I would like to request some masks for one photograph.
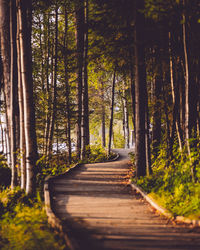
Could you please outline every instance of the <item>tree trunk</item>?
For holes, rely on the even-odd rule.
[[[67,51],[68,46],[67,41],[68,22],[68,17],[67,8],[65,5],[65,28],[64,45],[64,55],[65,73],[65,86],[66,104],[66,120],[67,118],[66,131],[67,142],[68,152],[68,160],[70,165],[71,163],[71,155],[72,151],[71,146],[71,123],[70,119],[71,115],[70,110],[70,99],[69,101],[70,95],[70,88],[69,83],[68,68]]]
[[[10,108],[11,106],[10,134],[11,164],[12,173],[11,182],[11,188],[13,188],[18,185],[17,184],[17,170],[16,166],[17,162],[17,129],[16,131],[17,126],[16,119],[16,115],[18,112],[18,98],[16,98],[18,94],[17,91],[18,82],[17,73],[18,75],[17,68],[17,52],[16,41],[17,29],[16,22],[17,24],[16,11],[16,2],[11,0],[10,3],[10,39],[11,61],[11,65],[10,69],[11,73],[10,78],[11,85],[10,90],[11,101]]]
[[[144,14],[141,12],[144,8],[144,0],[136,0],[135,26],[134,33],[134,37],[135,41],[134,45],[135,57],[135,100],[136,106],[135,104],[136,114],[136,143],[135,150],[136,172],[136,176],[138,177],[146,175],[146,158],[145,135],[145,112],[146,86],[146,73],[145,60],[144,45],[145,23]]]
[[[6,118],[7,134],[8,138],[7,145],[7,157],[9,160],[10,146],[10,138],[11,118],[11,106],[10,108],[11,100],[11,96],[10,92],[11,88],[10,75],[10,64],[11,66],[10,57],[10,10],[8,2],[8,0],[0,0],[0,29],[1,49],[2,62],[3,70],[4,90],[5,102]]]
[[[177,80],[176,78],[177,82],[175,86],[174,77],[174,68],[173,57],[172,48],[171,33],[169,33],[169,46],[170,64],[170,71],[171,89],[172,93],[173,109],[173,119],[175,122],[176,126],[176,130],[179,143],[180,150],[182,151],[183,147],[182,143],[183,139],[182,138],[182,133],[180,123],[180,118],[178,115],[180,101],[178,100],[180,99],[178,95],[179,91],[178,86],[178,78]]]
[[[114,108],[114,101],[115,89],[116,77],[116,73],[114,69],[113,81],[112,88],[112,93],[111,106],[110,110],[111,110],[110,122],[109,129],[109,135],[108,150],[108,156],[110,155],[111,149],[112,136],[113,132],[113,124]]]
[[[102,134],[102,147],[105,148],[106,146],[106,135],[105,120],[105,106],[104,101],[105,103],[104,96],[104,83],[102,82],[101,98],[102,104],[102,120],[101,122],[102,126],[101,124]]]
[[[184,54],[185,60],[185,95],[186,93],[185,102],[185,133],[186,143],[189,156],[190,154],[190,145],[189,141],[190,135],[190,119],[189,115],[190,109],[189,111],[190,103],[190,99],[189,101],[190,93],[190,89],[189,72],[189,68],[188,53],[187,49],[186,32],[186,23],[185,15],[183,15],[183,35]]]
[[[49,137],[50,131],[50,127],[51,109],[51,96],[50,91],[49,74],[49,68],[50,50],[50,20],[49,22],[50,16],[48,12],[47,17],[47,40],[46,63],[46,73],[45,71],[46,77],[46,87],[47,105],[46,118],[45,123],[46,121],[44,134],[45,138],[44,153],[47,158],[48,153]]]
[[[81,158],[83,159],[86,157],[88,157],[89,149],[90,138],[89,131],[89,116],[88,97],[88,73],[87,69],[88,65],[88,0],[85,0],[85,16],[84,43],[84,72],[83,91],[83,120],[82,125],[83,123],[82,138],[83,138],[82,143],[82,147]]]
[[[123,99],[124,113],[124,130],[125,144],[125,148],[128,149],[129,147],[129,143],[130,143],[129,139],[130,135],[129,130],[129,118],[128,105],[125,90],[124,88],[123,93],[124,91],[123,95]]]
[[[37,144],[36,140],[35,119],[35,111],[33,97],[33,89],[32,70],[32,66],[31,43],[31,34],[32,14],[31,16],[32,8],[32,0],[17,0],[19,27],[20,52],[21,74],[22,86],[23,90],[24,112],[25,137],[26,147],[26,174],[27,178],[26,185],[26,193],[30,194],[34,194],[36,189],[35,180],[35,172],[37,157]]]
[[[83,72],[83,63],[84,43],[84,21],[85,23],[84,16],[84,5],[83,1],[79,0],[76,3],[75,9],[76,19],[76,30],[77,54],[77,93],[78,105],[77,124],[77,142],[76,149],[78,158],[80,159],[81,155],[82,141],[82,135],[81,131],[82,121],[82,103],[83,83],[83,76],[82,78]]]
[[[53,107],[51,117],[49,137],[48,153],[51,158],[53,142],[54,136],[55,124],[57,109],[57,75],[58,57],[58,5],[57,0],[56,0],[55,15],[55,49],[54,54],[55,58],[54,65],[54,70],[53,87]]]
[[[21,181],[21,188],[24,189],[26,188],[26,151],[25,134],[24,115],[24,106],[23,93],[21,73],[21,61],[20,57],[21,53],[20,46],[20,33],[19,26],[18,24],[17,26],[17,52],[18,56],[17,60],[18,70],[18,86],[19,106],[19,112],[20,132],[20,144],[19,149],[20,157],[20,161]],[[17,23],[19,24],[19,15],[17,15]]]
[[[195,111],[192,109],[192,105],[195,98],[193,97],[192,88],[191,73],[190,66],[191,68],[190,61],[188,47],[188,40],[186,27],[187,25],[187,20],[185,12],[183,15],[183,25],[182,23],[183,31],[183,43],[184,49],[185,69],[185,106],[185,136],[188,154],[190,158],[190,162],[191,160],[191,151],[189,138],[190,139],[192,135],[192,129],[194,128],[194,124],[192,122]],[[193,181],[195,180],[194,171],[194,166],[191,166],[191,173]],[[185,1],[183,1],[183,2],[185,6]]]
[[[148,100],[147,98],[146,105],[146,133],[145,137],[146,151],[146,172],[148,176],[151,174],[152,174],[151,159],[151,148],[150,133],[149,134],[150,128],[150,122],[149,115],[148,104]],[[147,97],[147,92],[146,95]]]
[[[157,72],[155,72],[154,80],[153,97],[154,97],[153,104],[154,102],[153,109],[153,121],[152,138],[152,145],[154,156],[156,159],[158,155],[161,138],[161,95],[162,77],[161,70],[159,64]],[[157,64],[160,62],[156,62]]]

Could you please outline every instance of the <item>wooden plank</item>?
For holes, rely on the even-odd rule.
[[[78,246],[77,249],[85,249],[89,250],[104,249],[137,249],[135,250],[146,249],[200,249],[200,228],[194,228],[192,229],[183,225],[177,225],[165,218],[155,213],[148,203],[142,199],[142,197],[132,190],[128,183],[127,177],[130,170],[130,165],[127,156],[127,151],[121,151],[123,158],[116,162],[102,163],[91,165],[85,165],[77,169],[68,175],[67,174],[57,179],[53,180],[52,197],[53,209],[55,213],[67,226],[71,237],[76,240]]]

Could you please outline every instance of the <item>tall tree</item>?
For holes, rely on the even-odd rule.
[[[35,119],[35,111],[33,97],[33,91],[32,68],[31,40],[32,15],[32,0],[17,0],[17,4],[18,12],[17,11],[18,19],[19,33],[20,51],[20,55],[18,55],[20,58],[21,77],[22,83],[23,94],[24,108],[24,128],[25,132],[26,154],[26,192],[29,194],[34,194],[36,186],[35,185],[35,179],[37,155],[37,144],[36,140]]]
[[[17,185],[17,170],[16,166],[17,162],[17,147],[18,137],[17,128],[19,128],[19,126],[17,126],[19,121],[16,117],[16,115],[18,119],[18,93],[17,88],[18,90],[17,63],[17,46],[16,42],[17,28],[16,6],[16,2],[11,0],[10,3],[10,43],[11,59],[10,64],[11,62],[10,74],[11,72],[10,78],[11,86],[10,90],[11,100],[10,108],[11,107],[10,134],[10,141],[11,159],[12,171],[11,186],[12,188]]]
[[[58,4],[57,0],[56,0],[55,7],[55,39],[54,58],[54,65],[53,88],[53,96],[52,101],[53,99],[53,105],[51,117],[49,132],[49,139],[48,143],[49,143],[48,147],[49,155],[53,154],[52,153],[52,148],[54,136],[55,124],[56,120],[57,104],[57,77],[58,71],[57,73],[58,67]]]
[[[141,12],[144,8],[144,0],[136,0],[135,9],[135,23],[134,36],[135,42],[134,46],[135,58],[135,100],[136,106],[135,104],[136,120],[136,140],[135,153],[136,169],[136,173],[137,177],[146,175],[146,157],[145,136],[145,115],[146,107],[145,109],[146,89],[146,74],[145,59],[144,46],[145,36],[144,38],[145,30],[145,21],[144,14]]]
[[[88,4],[88,0],[85,0],[85,11],[84,34],[84,72],[83,91],[83,119],[82,124],[83,128],[82,135],[83,140],[82,141],[82,158],[84,158],[87,154],[86,150],[88,150],[89,145],[90,141],[89,130],[89,116],[88,97],[88,54],[88,9],[89,11]]]
[[[85,21],[84,14],[84,2],[80,0],[75,1],[75,6],[76,26],[76,32],[77,52],[77,95],[78,103],[77,122],[77,155],[79,159],[81,157],[82,139],[82,132],[81,128],[82,122],[82,103],[83,83],[83,64],[84,44],[84,25]]]
[[[111,146],[113,131],[113,124],[114,108],[115,92],[116,76],[116,68],[114,71],[113,77],[112,90],[111,95],[112,93],[111,99],[110,114],[110,118],[109,133],[108,149],[108,155],[110,155],[111,150]]]
[[[65,4],[65,9],[64,7],[65,13],[65,25],[64,44],[64,56],[65,74],[65,83],[66,101],[66,118],[67,122],[66,129],[67,142],[68,150],[68,160],[70,164],[71,162],[71,155],[72,151],[71,146],[71,122],[70,101],[70,90],[69,81],[68,62],[67,54],[68,48],[68,43],[67,35],[68,29],[68,15],[66,3]]]
[[[10,87],[11,89],[10,74],[10,24],[10,6],[8,1],[6,0],[1,0],[0,3],[0,29],[1,33],[0,37],[1,41],[1,52],[2,60],[3,72],[4,92],[5,100],[6,112],[7,132],[8,140],[8,144],[10,141],[10,128],[11,112],[11,108],[10,106],[11,102]],[[8,145],[9,153],[10,151],[10,145]]]

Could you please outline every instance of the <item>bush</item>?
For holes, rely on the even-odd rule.
[[[41,202],[37,200],[33,200],[26,196],[24,192],[18,189],[12,190],[7,189],[0,193],[0,205],[3,209],[3,213],[1,214],[0,231],[1,238],[0,239],[0,249],[28,249],[32,250],[36,249],[40,250],[41,249],[64,249],[65,247],[62,241],[53,233],[48,224],[47,217],[44,209]]]
[[[167,208],[173,215],[191,216],[196,214],[196,218],[200,219],[200,161],[199,163],[200,155],[200,151],[199,144],[195,144],[198,146],[192,148],[190,157],[188,157],[186,148],[181,153],[176,145],[174,148],[173,160],[169,161],[168,157],[167,157],[165,145],[160,149],[159,156],[155,160],[153,164],[153,174],[136,180],[137,184],[143,188],[147,193],[151,193],[152,197],[157,197],[163,206]],[[194,177],[192,169],[196,170],[195,171],[195,175]]]
[[[89,149],[88,150],[88,158],[85,159],[81,161],[78,162],[83,163],[93,163],[102,162],[112,159],[115,155],[115,154],[111,152],[111,153],[108,157],[106,149],[104,148],[100,145],[91,145]]]

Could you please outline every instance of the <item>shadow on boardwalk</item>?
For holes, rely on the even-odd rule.
[[[131,166],[128,157],[128,150],[118,150],[121,156],[117,161],[113,162],[93,164],[86,164],[59,178],[54,179],[52,192],[53,202],[53,209],[55,213],[64,223],[69,236],[77,242],[75,249],[85,249],[89,250],[104,249],[131,249],[135,250],[148,249],[186,249],[191,250],[196,249],[200,249],[200,233],[199,229],[193,229],[180,225],[174,225],[173,223],[153,212],[151,208],[139,195],[134,192],[128,184],[128,174]]]

